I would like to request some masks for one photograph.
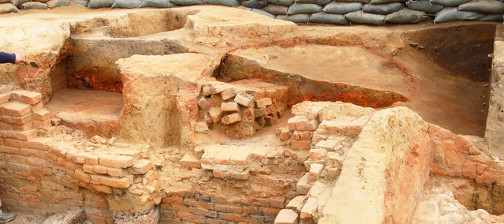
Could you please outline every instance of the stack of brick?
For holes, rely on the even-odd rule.
[[[260,206],[247,203],[231,201],[222,196],[208,195],[197,192],[181,192],[179,193],[171,193],[161,201],[161,218],[160,223],[273,223],[274,220],[280,209],[273,204]]]
[[[346,153],[351,147],[364,126],[374,112],[374,109],[358,107],[350,104],[323,102],[306,102],[295,105],[292,110],[293,116],[288,122],[289,128],[281,128],[277,129],[277,133],[282,141],[291,141],[291,149],[300,150],[309,150],[308,158],[304,162],[305,166],[308,171],[298,182],[296,186],[296,190],[299,195],[289,202],[285,209],[280,212],[274,223],[296,223],[299,219],[304,223],[312,223],[317,218],[318,198],[325,191],[329,191],[327,185],[335,182],[339,176],[344,158]]]
[[[264,127],[276,123],[281,114],[286,110],[288,89],[287,87],[273,84],[249,80],[249,82],[236,82],[232,83],[212,82],[202,86],[201,94],[198,103],[200,124],[205,124],[211,128],[217,128],[224,132],[228,135],[235,138],[252,137],[258,131]]]

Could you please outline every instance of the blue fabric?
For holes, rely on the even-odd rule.
[[[0,52],[0,63],[13,63],[14,65],[16,58],[15,54],[11,54],[2,52]]]

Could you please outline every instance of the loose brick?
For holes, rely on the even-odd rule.
[[[31,109],[30,105],[22,103],[16,102],[9,102],[0,106],[0,110],[2,114],[2,115],[6,115],[16,117],[22,117],[31,113]]]
[[[107,172],[107,168],[106,166],[98,165],[94,165],[93,167],[93,171],[98,174],[107,174],[108,170]]]
[[[298,221],[298,214],[294,211],[290,209],[282,209],[275,219],[274,224],[296,224]]]
[[[308,219],[312,219],[313,216],[317,210],[317,199],[312,197],[310,197],[306,202],[303,207],[300,214],[300,218],[303,220]]]
[[[280,140],[282,141],[286,141],[290,139],[291,135],[289,131],[290,130],[282,129],[281,128],[280,136]]]
[[[291,147],[292,149],[303,150],[309,150],[311,147],[311,141],[309,140],[292,140],[291,143]]]
[[[3,93],[5,94],[0,94],[0,104],[3,104],[9,102],[9,101],[11,94],[9,93]]]
[[[226,125],[232,124],[241,121],[241,115],[238,113],[234,113],[223,117],[221,122]]]
[[[135,163],[132,167],[128,168],[128,172],[132,174],[144,174],[149,171],[152,167],[152,162],[148,160],[144,159],[142,159]]]
[[[195,153],[188,152],[190,153],[186,153],[180,161],[180,163],[182,167],[191,168],[201,168],[201,163],[199,159],[193,154]]]
[[[246,165],[247,163],[247,161],[251,153],[251,150],[248,148],[242,148],[232,152],[232,154],[230,158],[230,161],[231,165]]]
[[[300,194],[307,194],[309,191],[311,187],[311,184],[309,182],[308,175],[310,174],[306,173],[298,182],[296,186],[296,191]]]
[[[276,208],[284,208],[285,198],[281,197],[273,197],[269,199],[269,203],[271,207]]]
[[[236,96],[237,93],[236,92],[234,89],[229,89],[221,93],[221,96],[223,100],[227,100],[231,98]]]
[[[20,148],[24,147],[24,141],[17,140],[11,139],[4,139],[4,145],[14,147]]]
[[[254,109],[254,114],[255,118],[262,117],[268,115],[268,111],[264,108],[259,108],[261,109]]]
[[[311,164],[309,174],[309,179],[310,181],[314,181],[317,180],[322,171],[324,166],[321,164],[314,163],[316,164]]]
[[[310,149],[309,154],[309,158],[315,160],[325,160],[327,154],[327,150],[322,148],[313,148],[315,149]]]
[[[201,91],[204,96],[209,96],[213,93],[211,93],[211,88],[208,86],[203,86]]]
[[[252,99],[249,98],[243,95],[239,94],[234,98],[234,100],[235,102],[243,106],[248,107],[252,107],[252,101],[253,103]]]
[[[222,115],[222,111],[221,107],[211,107],[208,111],[208,113],[211,119],[214,123],[217,123],[220,119]]]
[[[44,109],[37,110],[33,112],[33,119],[35,120],[42,121],[49,120],[50,118],[50,113],[47,109],[43,108]]]
[[[197,104],[198,104],[198,105],[202,110],[206,110],[210,108],[211,106],[211,102],[210,104],[209,100],[204,97],[201,97]]]
[[[101,184],[115,188],[118,188],[123,189],[128,188],[131,184],[130,179],[128,178],[112,178],[101,176],[100,177],[100,182]]]
[[[222,103],[221,106],[221,110],[225,112],[234,112],[239,111],[239,107],[237,103],[235,102],[229,102],[225,103]]]
[[[107,186],[102,185],[98,185],[92,184],[94,185],[91,185],[96,191],[101,192],[107,194],[111,194],[112,192],[112,188],[111,188]]]
[[[80,169],[76,169],[74,173],[74,177],[86,183],[90,183],[90,176]]]
[[[18,155],[20,154],[20,149],[15,147],[5,146],[0,146],[0,152],[5,153],[13,154]]]
[[[288,209],[292,209],[297,212],[300,212],[305,202],[306,198],[306,196],[304,195],[299,195],[294,198],[287,204],[286,208]]]
[[[14,100],[24,103],[32,105],[34,105],[41,102],[42,98],[42,96],[40,93],[23,90],[16,90],[12,92],[11,98]]]
[[[107,170],[107,174],[111,176],[117,177],[126,176],[128,173],[127,174],[126,170],[118,168],[112,168],[108,167]]]
[[[224,92],[227,88],[224,86],[212,86],[211,89],[211,93],[214,94],[218,94]]]
[[[134,158],[129,156],[127,156],[101,155],[99,158],[99,162],[102,166],[103,165],[114,168],[126,168],[132,166],[134,162]]]
[[[12,121],[13,125],[14,124],[20,125],[25,124],[32,121],[32,117],[31,114],[27,114],[29,115],[26,115],[22,117],[12,117],[11,121]]]
[[[86,156],[86,160],[85,164],[90,165],[95,165],[99,164],[99,156],[97,155],[88,155]]]
[[[272,105],[272,101],[271,98],[264,98],[262,99],[256,100],[256,104],[258,108],[266,108],[266,106]]]

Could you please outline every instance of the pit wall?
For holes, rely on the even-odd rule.
[[[300,23],[324,23],[342,25],[353,24],[367,24],[378,25],[397,24],[418,23],[433,17],[436,23],[458,20],[474,20],[503,22],[504,3],[495,0],[488,3],[475,1],[462,4],[458,2],[436,0],[432,1],[413,1],[395,0],[391,1],[375,0],[345,0],[346,5],[338,4],[330,0],[268,0],[264,1],[250,0],[246,1],[238,0],[196,0],[192,1],[174,0],[159,0],[155,1],[149,0],[130,2],[123,0],[110,1],[106,4],[98,0],[78,1],[89,8],[105,8],[109,7],[116,8],[159,7],[171,7],[208,4],[213,5],[222,5],[234,7],[244,7],[248,10],[273,18]],[[38,0],[41,7],[47,8],[48,4],[52,9],[52,4],[40,3],[46,1]],[[9,4],[5,4],[13,7],[12,11],[17,11],[17,8]],[[24,8],[23,4],[16,7]],[[3,12],[10,12],[9,9]]]

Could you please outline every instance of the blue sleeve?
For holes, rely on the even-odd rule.
[[[3,53],[5,52],[0,52],[0,63],[10,63],[14,64],[16,59],[16,58],[15,54]]]

